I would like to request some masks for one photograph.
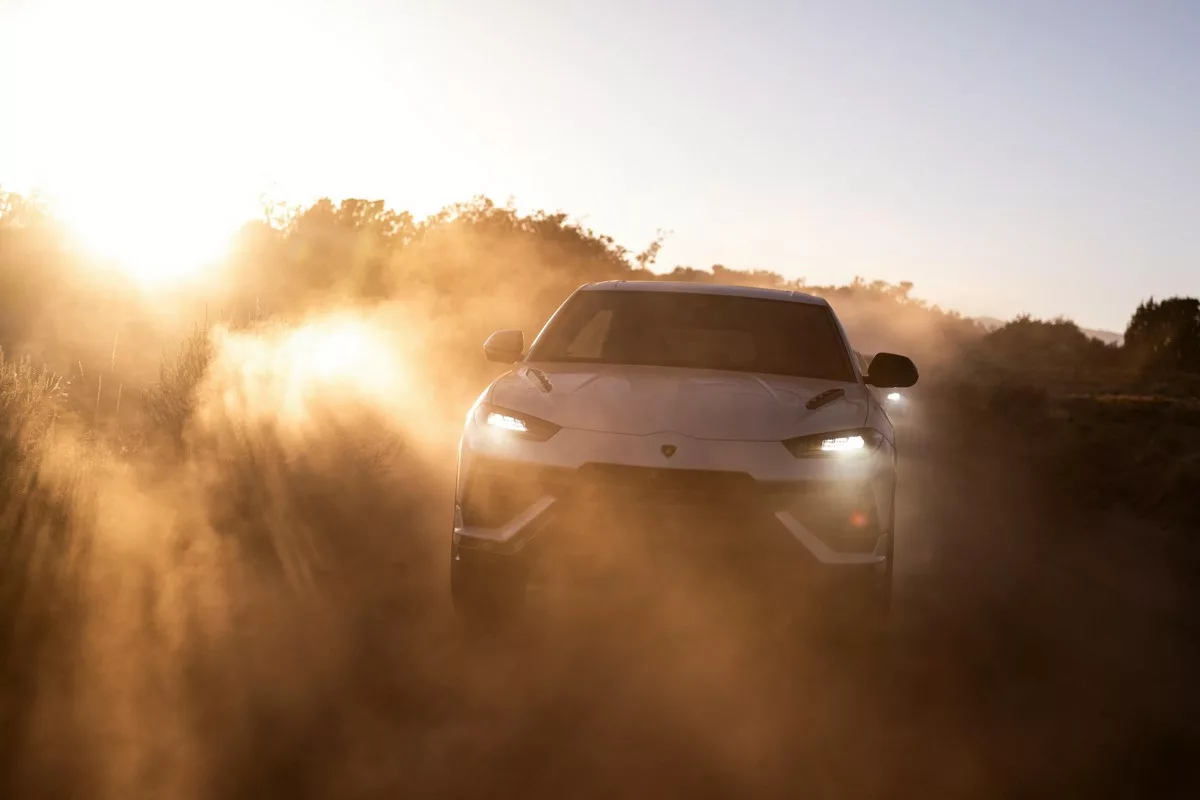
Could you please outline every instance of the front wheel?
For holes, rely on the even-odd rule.
[[[515,620],[524,611],[527,570],[522,559],[512,556],[501,556],[455,547],[451,555],[451,592],[454,609],[459,618],[471,629],[484,629],[506,625]]]
[[[836,569],[823,577],[819,613],[822,632],[826,641],[839,649],[850,651],[877,663],[886,657],[890,647],[890,635],[894,568],[895,538],[892,534],[888,539],[885,562],[881,567]]]
[[[891,571],[883,576],[869,575],[847,575],[826,583],[819,611],[822,631],[831,644],[849,646],[853,649],[875,650],[886,642],[891,613]]]

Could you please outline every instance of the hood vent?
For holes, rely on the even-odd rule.
[[[846,392],[841,387],[824,391],[811,398],[806,404],[807,410],[814,410],[844,396]]]
[[[545,373],[538,369],[534,368],[526,368],[525,374],[538,389],[545,394],[550,394],[553,390],[553,386]]]

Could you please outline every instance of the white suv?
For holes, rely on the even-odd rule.
[[[886,620],[891,595],[896,459],[892,426],[870,387],[911,387],[918,370],[906,356],[876,354],[865,377],[839,321],[825,299],[793,291],[651,281],[614,281],[581,286],[566,299],[526,351],[521,331],[495,332],[484,345],[489,360],[515,365],[485,389],[470,410],[460,444],[451,551],[451,592],[457,612],[472,621],[496,620],[522,610],[531,574],[556,567],[556,543],[579,540],[582,528],[597,546],[639,521],[651,523],[637,540],[651,543],[669,526],[685,531],[671,546],[713,542],[763,554],[763,567],[801,587],[815,574],[858,596],[875,620]]]

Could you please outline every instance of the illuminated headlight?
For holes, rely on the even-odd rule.
[[[864,439],[861,435],[853,435],[849,436],[837,437],[823,439],[820,444],[820,451],[825,452],[836,453],[861,451],[866,447],[866,443]]]
[[[899,402],[903,399],[901,394],[898,392],[892,392],[887,395],[887,400],[894,403]]]
[[[482,402],[474,410],[474,421],[483,428],[498,435],[511,435],[519,438],[536,441],[546,441],[557,433],[562,427],[541,419],[509,409],[498,407]]]
[[[872,429],[855,429],[855,430],[832,432],[793,438],[782,443],[794,457],[853,457],[865,455],[874,452],[879,446],[883,438],[879,432]]]
[[[491,411],[487,413],[486,424],[490,426],[507,430],[521,432],[528,432],[528,425],[524,419],[514,416],[495,411]]]

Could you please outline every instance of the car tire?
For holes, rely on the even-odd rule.
[[[840,654],[877,665],[882,663],[889,650],[892,601],[893,555],[892,539],[888,541],[888,558],[884,572],[856,569],[825,584],[821,615],[823,639]]]
[[[891,651],[891,625],[893,588],[894,534],[890,539],[887,553],[888,559],[886,569],[866,589],[860,618],[861,634],[855,644],[856,654],[864,666],[873,672],[886,670]]]
[[[522,560],[509,556],[500,556],[456,548],[451,557],[451,593],[455,613],[468,629],[475,631],[502,627],[516,620],[524,612],[527,571]]]

